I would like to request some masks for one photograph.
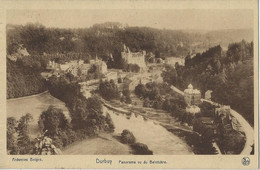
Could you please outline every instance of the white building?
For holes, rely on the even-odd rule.
[[[166,64],[170,65],[175,66],[176,62],[177,63],[180,65],[184,66],[185,64],[185,59],[181,58],[173,57],[169,57],[165,59],[165,64]]]
[[[201,97],[201,93],[200,91],[201,90],[193,89],[193,87],[190,83],[188,86],[188,89],[185,89],[184,92],[184,99],[187,105],[198,105],[200,102]]]
[[[126,62],[128,64],[136,64],[141,68],[146,68],[145,58],[146,52],[147,51],[137,52],[135,53],[131,52],[129,48],[124,45],[123,53],[122,51],[121,53],[122,57]]]
[[[197,105],[200,103],[201,95],[200,91],[196,89],[193,89],[193,87],[190,83],[187,90],[186,88],[184,91],[184,99],[187,105],[186,110],[187,113],[196,114],[200,112],[200,108]]]

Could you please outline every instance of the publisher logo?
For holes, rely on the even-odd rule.
[[[243,157],[242,159],[242,163],[244,166],[248,166],[250,163],[250,158],[248,157]]]

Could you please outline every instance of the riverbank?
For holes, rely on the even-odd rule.
[[[168,131],[176,136],[178,136],[178,138],[182,140],[182,143],[187,143],[192,151],[196,154],[221,154],[221,152],[219,148],[216,143],[211,144],[210,142],[205,142],[201,141],[201,137],[200,136],[197,132],[193,131],[192,127],[181,123],[182,122],[175,120],[177,119],[173,117],[166,111],[158,109],[143,107],[139,105],[128,105],[120,102],[116,100],[108,101],[101,99],[103,102],[103,104],[112,110],[127,115],[127,116],[132,115],[140,115],[145,119],[149,119],[153,121],[154,123],[163,127]],[[204,146],[207,145],[207,147]]]
[[[107,107],[110,109],[123,114],[129,115],[134,114],[138,114],[144,117],[144,119],[149,119],[153,120],[156,124],[158,124],[162,126],[168,130],[177,129],[191,133],[195,133],[194,132],[191,127],[183,125],[173,117],[169,115],[169,113],[163,110],[156,109],[144,107],[136,106],[132,106],[134,105],[129,106],[118,101],[106,101],[103,99],[101,99],[102,103]]]
[[[130,130],[136,138],[138,142],[146,144],[150,150],[152,150],[154,155],[188,155],[193,154],[192,149],[188,146],[184,140],[175,135],[169,131],[163,126],[161,125],[159,121],[155,121],[156,117],[160,119],[160,113],[150,114],[155,116],[150,120],[148,116],[144,116],[139,112],[131,110],[131,111],[125,109],[127,108],[116,107],[107,103],[103,100],[105,108],[104,113],[108,111],[115,125],[115,133],[121,133],[125,129]],[[166,117],[164,120],[169,122]],[[145,113],[148,114],[150,113]]]
[[[32,95],[26,96],[16,98],[12,98],[6,100],[8,101],[12,101],[25,99],[39,96],[45,94],[49,92],[47,89],[45,92],[44,90],[44,92]]]

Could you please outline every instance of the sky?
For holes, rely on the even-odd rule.
[[[47,27],[70,28],[80,28],[89,27],[96,23],[113,22],[118,22],[132,26],[144,26],[162,29],[189,30],[209,30],[232,29],[253,29],[253,11],[249,10],[233,9],[212,10],[204,9],[181,9],[177,10],[167,9],[162,9],[158,10],[154,9],[97,9],[95,10],[8,10],[6,20],[7,24],[20,24],[24,25],[29,22],[34,23],[41,23]]]

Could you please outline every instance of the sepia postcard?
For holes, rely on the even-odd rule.
[[[205,1],[201,0],[137,1],[40,1],[0,1],[0,52],[1,56],[0,111],[0,168],[80,168],[119,169],[123,168],[134,169],[146,168],[157,169],[199,169],[204,168],[213,169],[257,169],[259,165],[258,128],[258,6],[258,0],[215,0]]]

